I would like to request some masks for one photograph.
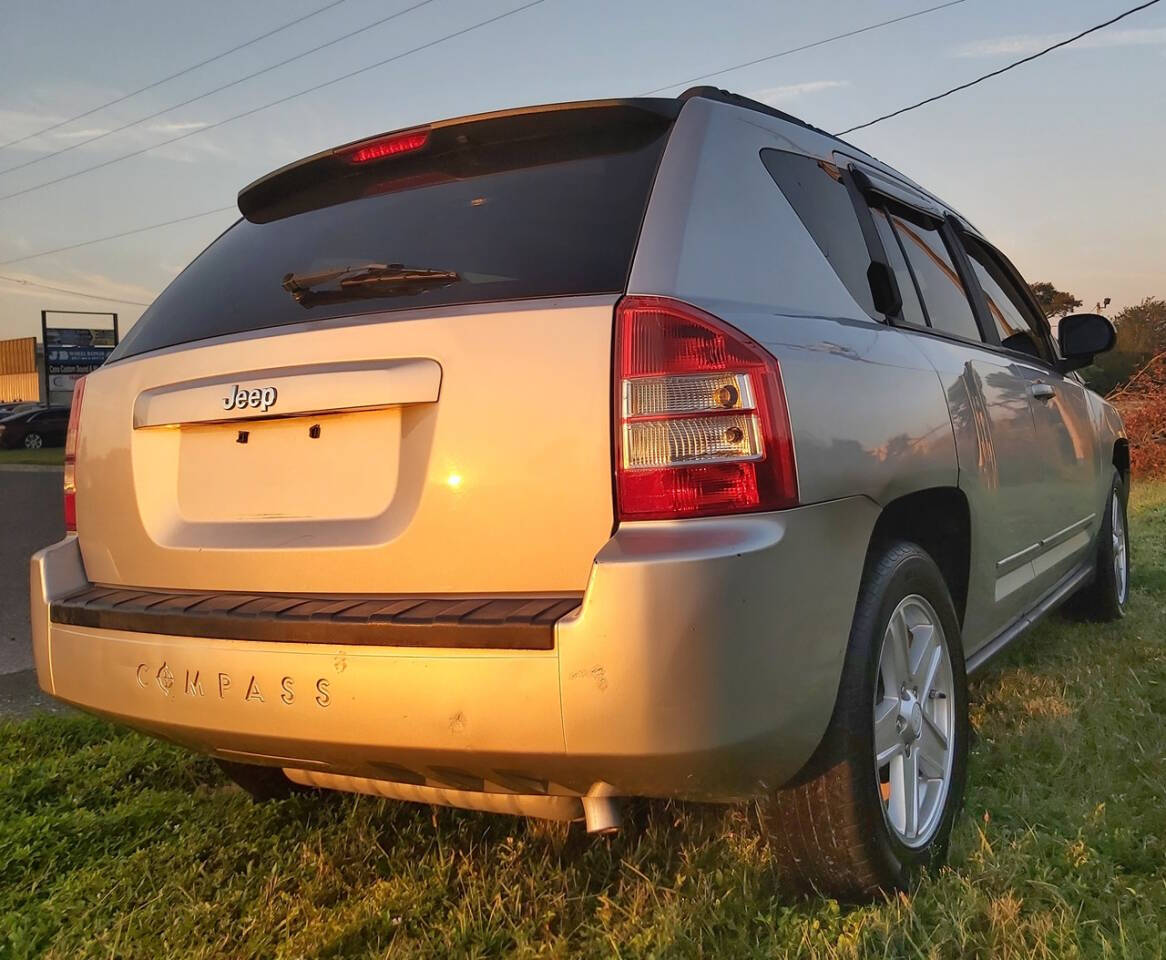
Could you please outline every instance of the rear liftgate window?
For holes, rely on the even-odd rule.
[[[247,216],[225,232],[167,287],[123,340],[113,359],[207,338],[344,315],[551,296],[623,292],[640,224],[672,118],[645,110],[616,106],[488,119],[436,127],[415,139],[423,145],[358,164],[355,153],[327,155],[260,183],[240,199]]]

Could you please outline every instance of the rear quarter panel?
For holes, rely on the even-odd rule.
[[[771,147],[830,158],[832,140],[808,130],[742,109],[695,99],[684,106],[666,151],[647,213],[628,292],[672,296],[705,308],[752,336],[779,359],[793,428],[801,502],[808,503],[863,494],[882,506],[911,491],[957,484],[957,464],[951,424],[939,377],[912,338],[870,318],[850,295],[762,164],[759,151]]]
[[[779,360],[790,414],[802,505],[865,499],[873,508],[812,544],[798,544],[796,559],[769,583],[740,588],[759,592],[768,611],[756,622],[771,632],[769,655],[777,659],[792,632],[799,646],[813,644],[813,662],[784,659],[782,669],[794,671],[820,709],[806,712],[806,726],[816,743],[830,720],[869,543],[881,507],[913,491],[957,485],[958,468],[952,428],[939,377],[912,338],[870,318],[853,299],[762,164],[759,151],[770,147],[829,157],[832,142],[818,134],[748,111],[694,98],[685,105],[667,147],[649,204],[628,293],[669,296],[700,306],[753,337]]]

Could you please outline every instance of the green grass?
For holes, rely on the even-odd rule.
[[[21,448],[13,449],[0,449],[0,466],[8,464],[40,464],[63,465],[64,451],[63,447],[32,449],[30,450]]]
[[[45,716],[0,725],[0,957],[315,957],[544,955],[996,958],[1163,957],[1166,947],[1166,485],[1137,489],[1133,510],[1136,567],[1130,615],[1118,625],[1077,625],[1051,618],[973,684],[974,745],[966,810],[956,827],[949,867],[924,880],[912,894],[862,907],[783,896],[752,810],[651,803],[633,808],[630,828],[614,839],[593,841],[560,826],[341,795],[304,797],[254,807],[206,760],[89,718]]]

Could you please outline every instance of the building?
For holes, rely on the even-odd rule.
[[[43,353],[34,337],[0,340],[0,403],[27,402],[40,402],[43,382]]]

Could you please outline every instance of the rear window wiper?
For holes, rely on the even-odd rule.
[[[456,271],[391,264],[366,263],[359,265],[340,267],[309,274],[288,273],[283,279],[282,285],[298,303],[307,308],[323,304],[338,303],[359,299],[409,295],[449,285],[463,279]],[[315,288],[335,284],[326,289]]]

